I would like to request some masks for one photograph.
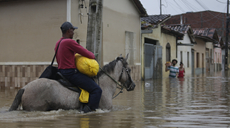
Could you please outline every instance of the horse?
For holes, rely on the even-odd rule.
[[[23,110],[28,111],[48,111],[61,109],[66,110],[80,110],[79,93],[78,93],[63,86],[58,81],[45,78],[39,78],[29,83],[18,91],[12,104],[9,110],[10,111],[18,110],[18,108],[21,104]],[[112,110],[112,100],[114,95],[117,88],[123,89],[124,87],[128,91],[134,90],[135,84],[132,79],[130,75],[131,70],[128,66],[127,60],[128,58],[128,53],[124,59],[121,55],[114,60],[104,66],[98,73],[96,77],[94,77],[95,82],[101,87],[102,91],[101,100],[100,98],[99,108],[103,110]]]

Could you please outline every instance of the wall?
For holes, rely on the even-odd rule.
[[[141,24],[140,20],[140,16],[137,10],[134,5],[131,1],[117,0],[104,0],[103,17],[103,57],[104,63],[107,63],[113,59],[121,54],[124,55],[126,54],[125,50],[127,49],[126,46],[126,32],[130,32],[134,34],[133,41],[134,49],[135,51],[133,56],[134,61],[134,65],[140,65],[140,36],[141,32],[140,25]]]
[[[181,62],[184,64],[185,72],[185,76],[189,76],[188,77],[192,75],[192,58],[191,54],[192,56],[191,50],[192,46],[188,46],[178,45],[177,54],[178,62],[178,66],[181,66],[179,65],[180,63]],[[190,45],[192,44],[188,35],[189,34],[184,34],[184,39],[182,40],[178,40],[178,44],[182,43],[183,44],[190,44]],[[182,53],[182,57],[183,57],[181,61],[181,58],[181,51]],[[189,56],[187,55],[188,53],[189,55]]]
[[[1,44],[0,45],[0,63],[3,64],[6,62],[34,62],[32,63],[41,62],[50,62],[54,54],[54,47],[57,40],[61,37],[60,26],[66,19],[66,1],[57,0],[47,1],[49,0],[35,1],[29,1],[25,0],[23,1],[16,1],[0,2],[0,13],[1,17],[0,24],[1,31],[0,32],[0,40]]]
[[[204,40],[197,38],[196,37],[196,42],[198,43],[193,46],[194,52],[194,62],[195,74],[199,74],[203,72],[204,73],[205,73],[206,65],[205,59],[206,57],[205,53],[206,49],[206,42]],[[197,53],[199,53],[199,60],[198,64],[199,64],[197,67]],[[203,53],[203,58],[204,58],[202,61],[202,55]],[[202,63],[203,60],[203,65]]]
[[[171,60],[176,59],[177,59],[176,54],[176,37],[174,36],[169,35],[161,32],[161,30],[160,23],[157,28],[154,28],[152,33],[146,34],[142,34],[142,52],[143,50],[142,55],[142,70],[143,72],[144,70],[144,45],[145,41],[144,43],[144,38],[148,38],[150,39],[157,40],[158,43],[159,41],[159,45],[162,46],[162,64],[163,64],[162,68],[162,72],[163,76],[162,77],[164,78],[169,76],[169,72],[165,72],[166,55],[166,47],[167,43],[169,43],[171,47]],[[144,73],[142,72],[142,77],[144,77]],[[178,67],[178,64],[177,65]]]
[[[166,34],[162,33],[162,34],[161,38],[160,43],[162,47],[163,55],[162,53],[162,58],[163,70],[162,68],[163,74],[163,78],[168,77],[169,75],[169,71],[167,72],[165,72],[166,54],[166,47],[167,43],[169,43],[171,47],[171,62],[173,59],[177,59],[178,60],[176,56],[176,49],[177,51],[176,44],[176,38],[177,37]],[[178,62],[176,66],[179,67],[179,63]]]
[[[0,13],[1,17],[0,24],[1,31],[0,32],[0,54],[3,56],[0,56],[0,87],[22,87],[29,82],[38,78],[45,68],[51,61],[54,54],[54,47],[57,40],[62,37],[60,27],[62,23],[68,20],[75,26],[79,27],[75,32],[73,39],[75,40],[80,39],[80,43],[84,48],[86,45],[86,41],[88,17],[87,13],[89,8],[83,9],[79,8],[79,0],[25,0],[15,1],[0,2]],[[106,63],[111,61],[120,54],[125,54],[125,32],[127,31],[136,33],[135,34],[136,53],[134,65],[129,66],[132,68],[131,75],[135,81],[140,80],[140,38],[140,18],[136,8],[130,1],[116,1],[104,1],[104,7],[103,26],[104,56]],[[88,0],[86,0],[86,4],[84,6],[88,7]],[[112,5],[118,5],[115,7]]]
[[[213,57],[214,59],[213,54],[214,56],[213,52],[214,54],[213,50],[214,52],[213,48],[214,50],[213,46],[213,42],[206,42],[206,47],[209,51],[208,50],[209,54],[209,57],[204,60],[206,60],[206,64],[209,66],[206,66],[206,71],[211,72],[213,72],[215,67]],[[210,67],[209,69],[207,68]]]
[[[222,67],[221,68],[222,62],[222,53],[221,48],[217,47],[215,47],[214,50],[214,57],[215,71],[221,71]]]

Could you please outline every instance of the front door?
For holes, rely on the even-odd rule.
[[[162,78],[162,47],[157,45],[146,43],[145,42],[144,50],[144,54],[145,70],[145,80],[151,79]]]

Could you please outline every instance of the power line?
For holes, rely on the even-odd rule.
[[[195,0],[203,9],[208,10],[208,8],[207,8],[203,5],[197,0]]]
[[[169,2],[168,1],[169,4],[176,12],[181,13],[179,12],[178,11],[177,9],[179,8],[174,8],[175,5],[173,3]],[[173,5],[174,5],[174,6],[173,7]]]
[[[174,1],[181,10],[181,11],[185,12],[181,6],[180,8],[180,5],[174,0]]]
[[[184,3],[185,7],[186,6],[192,10],[194,9],[192,8],[187,4],[187,2],[186,4],[184,0],[181,1]]]
[[[218,2],[224,4],[228,4],[225,2],[221,2],[223,1],[215,0]]]
[[[188,1],[187,0],[183,0],[196,11],[197,11],[197,9],[199,10],[199,8],[196,8],[196,6],[195,6]]]

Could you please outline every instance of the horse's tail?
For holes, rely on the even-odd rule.
[[[23,89],[20,89],[15,97],[15,98],[9,110],[10,111],[17,110],[18,106],[20,105],[22,96],[25,90],[26,89],[21,88]]]

